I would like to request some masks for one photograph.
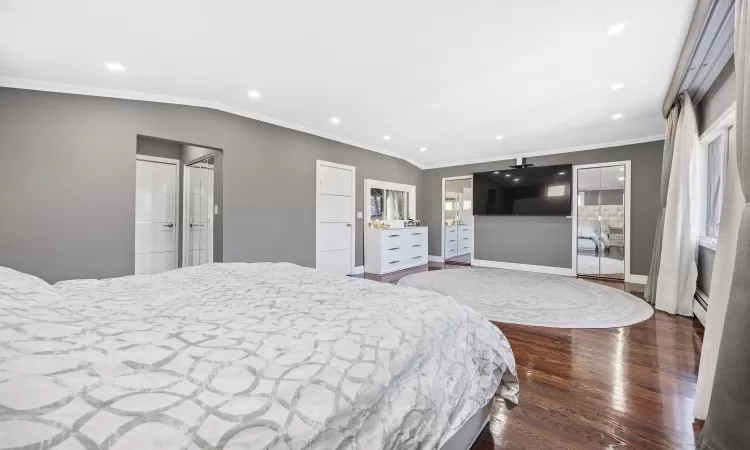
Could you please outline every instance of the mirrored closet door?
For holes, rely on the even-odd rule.
[[[626,216],[625,211],[626,165],[611,166],[577,169],[577,271],[578,275],[617,279],[625,279],[625,236]]]
[[[188,188],[187,209],[187,245],[184,266],[194,266],[213,262],[213,236],[214,214],[214,157],[210,157],[204,160],[186,166]]]
[[[471,264],[473,232],[472,179],[468,178],[445,180],[444,199],[444,213],[445,217],[444,228],[444,262],[454,264]]]

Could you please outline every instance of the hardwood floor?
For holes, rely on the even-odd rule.
[[[520,406],[508,411],[501,401],[495,402],[491,420],[474,445],[472,450],[509,449],[590,449],[628,448],[643,449],[692,449],[702,424],[693,424],[692,411],[704,329],[697,320],[656,312],[650,320],[628,327],[605,329],[560,329],[496,323],[509,340],[515,355],[521,388]],[[366,273],[365,278],[396,284],[403,276],[428,269],[424,267],[381,277]],[[603,281],[607,285],[628,291],[642,298],[642,286]],[[431,266],[429,270],[441,270],[443,266]]]

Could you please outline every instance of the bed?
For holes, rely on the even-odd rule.
[[[511,346],[499,330],[475,312],[442,295],[400,286],[332,275],[286,263],[230,263],[184,268],[157,275],[62,282],[52,286],[32,276],[0,267],[0,441],[4,447],[31,449],[203,449],[466,448],[481,428],[496,396],[511,406],[517,403],[519,390]]]

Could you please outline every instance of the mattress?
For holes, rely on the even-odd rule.
[[[512,404],[518,402],[518,385],[511,346],[499,330],[475,312],[442,295],[410,288],[333,275],[285,263],[232,264],[184,268],[158,275],[61,282],[51,287],[41,280],[0,272],[0,440],[5,447],[79,449],[160,449],[277,448],[281,449],[380,448],[438,448],[495,395]]]

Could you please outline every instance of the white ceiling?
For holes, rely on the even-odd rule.
[[[248,1],[164,0],[92,1],[74,0],[2,0],[0,8],[0,85],[78,92],[206,105],[302,130],[398,156],[425,167],[543,153],[561,149],[586,149],[608,144],[657,139],[665,133],[660,110],[695,4],[695,0],[501,0],[382,0],[367,2],[344,0]],[[614,23],[625,23],[625,31],[610,37],[606,31]],[[124,73],[112,73],[105,65],[115,62],[126,66]],[[625,88],[612,92],[611,83],[624,82]],[[262,94],[256,101],[248,97],[250,89]],[[338,127],[330,123],[333,115],[342,119]],[[625,118],[615,121],[610,117],[621,112]]]

